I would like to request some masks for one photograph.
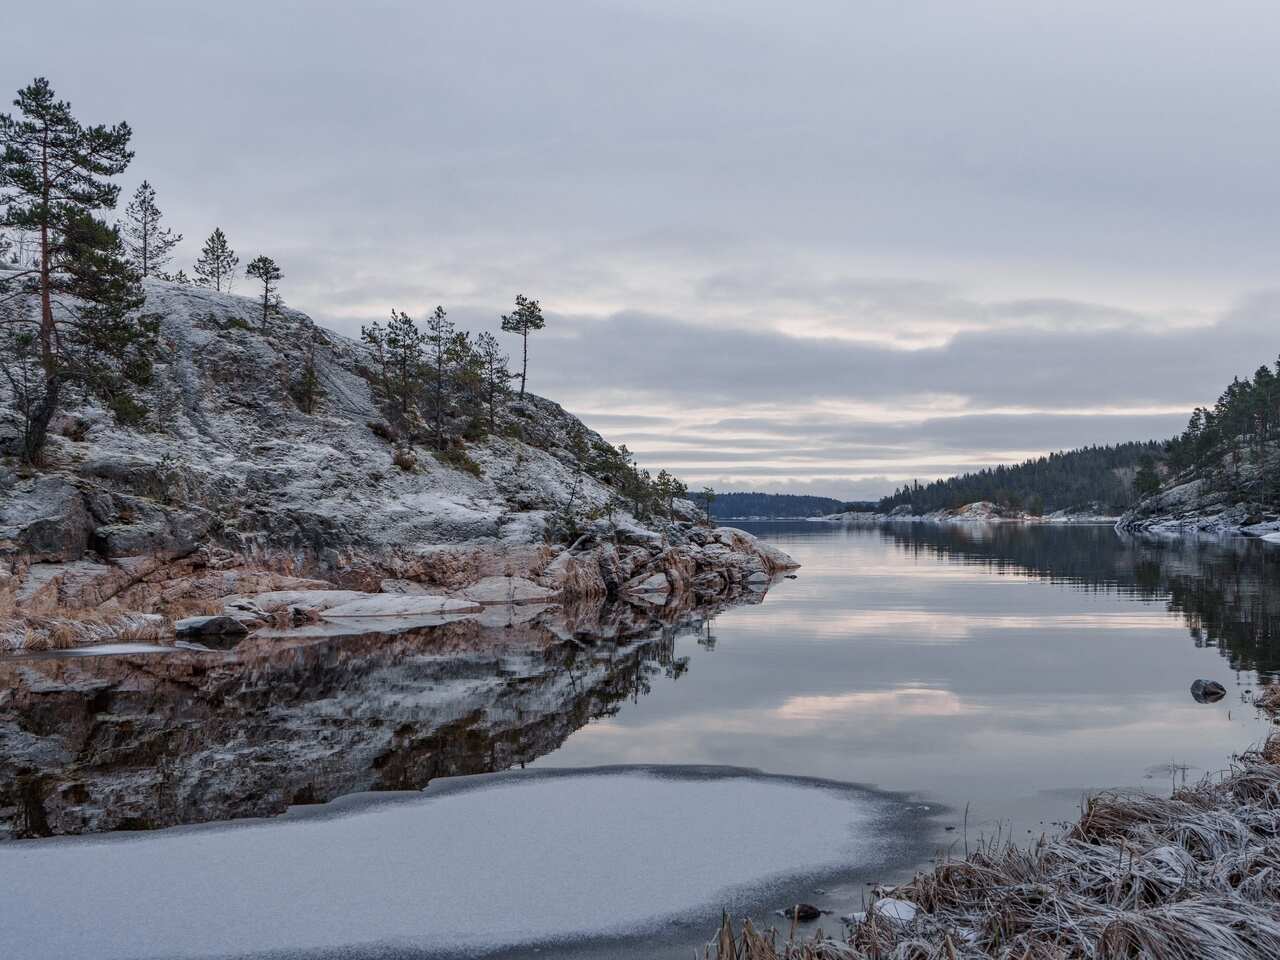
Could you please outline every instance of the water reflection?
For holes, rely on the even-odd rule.
[[[265,632],[241,643],[233,652],[0,660],[0,834],[17,837],[141,828],[280,813],[291,804],[315,803],[354,791],[416,789],[437,777],[496,771],[526,763],[554,748],[591,719],[606,717],[649,693],[658,678],[678,679],[689,662],[674,653],[678,636],[706,634],[705,620],[718,608],[673,607],[662,610],[603,603],[544,610],[530,620],[518,609],[498,626],[472,620],[390,634],[332,635],[332,631]]]
[[[1080,589],[1114,593],[1166,604],[1168,610],[1181,614],[1197,646],[1217,648],[1236,670],[1256,670],[1266,682],[1280,678],[1280,547],[1248,538],[1164,538],[1122,534],[1106,526],[1064,527],[1006,524],[950,526],[919,524],[881,528],[878,534],[907,553],[981,566],[1003,576],[1023,574]],[[1117,617],[1108,616],[1106,625],[1113,630],[1124,626]]]

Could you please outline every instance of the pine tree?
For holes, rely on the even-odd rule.
[[[393,310],[385,335],[386,390],[388,400],[401,423],[407,423],[410,408],[421,384],[424,349],[424,336],[407,312]]]
[[[7,304],[4,368],[23,422],[21,455],[26,462],[40,463],[50,423],[70,386],[105,401],[121,420],[141,416],[134,388],[149,381],[158,332],[157,320],[137,314],[144,301],[139,275],[127,261],[119,233],[94,214],[114,208],[120,189],[108,179],[124,172],[133,155],[128,146],[132,131],[127,124],[85,126],[75,119],[67,102],[58,100],[46,79],[38,78],[16,95],[17,116],[0,115],[0,207],[4,210],[0,223],[37,237],[35,264],[4,277],[0,296]],[[37,320],[25,307],[32,300],[38,301]]]
[[[161,225],[162,214],[155,202],[156,192],[145,179],[137,189],[125,212],[124,241],[130,261],[143,278],[164,276],[163,269],[172,258],[172,249],[183,239],[181,234],[174,235],[171,230]]]
[[[315,361],[315,351],[313,345],[309,345],[303,355],[302,365],[296,381],[293,386],[292,393],[300,409],[305,413],[309,415],[314,412],[315,405],[321,393],[319,377]]]
[[[487,407],[489,431],[496,431],[496,407],[499,401],[503,400],[510,394],[510,381],[514,376],[508,368],[509,357],[502,350],[496,337],[486,331],[478,335],[476,343],[476,351],[482,371],[484,400]]]
[[[248,277],[257,279],[264,285],[260,300],[262,311],[262,325],[265,330],[270,313],[278,309],[282,302],[277,290],[278,281],[282,278],[282,272],[273,259],[261,254],[248,264],[246,271]]]
[[[427,322],[425,341],[426,389],[427,403],[433,426],[433,439],[437,450],[445,450],[444,420],[449,402],[449,371],[456,354],[455,329],[442,306],[437,307]]]
[[[195,262],[194,269],[198,284],[207,287],[211,286],[217,291],[221,292],[225,281],[227,291],[230,292],[235,269],[239,262],[239,258],[229,246],[226,236],[220,228],[216,228],[203,245],[200,258]]]
[[[373,324],[361,326],[361,340],[369,349],[376,367],[378,385],[381,389],[384,397],[389,399],[390,393],[389,374],[386,357],[386,331],[376,320]]]
[[[501,328],[504,332],[515,333],[522,337],[522,367],[520,375],[520,385],[519,398],[523,400],[526,387],[528,352],[528,337],[530,332],[543,329],[546,324],[538,301],[528,299],[522,295],[518,295],[515,301],[516,307],[512,314],[501,317]]]

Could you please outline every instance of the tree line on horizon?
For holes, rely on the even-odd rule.
[[[1006,508],[1035,516],[1064,509],[1089,509],[1122,510],[1132,505],[1140,493],[1133,485],[1143,464],[1163,454],[1165,444],[1157,440],[1087,447],[1048,454],[1013,465],[1001,465],[927,483],[911,482],[880,501],[880,509],[886,512],[905,504],[917,513],[956,508],[978,501],[989,501]]]

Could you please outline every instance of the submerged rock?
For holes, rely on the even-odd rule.
[[[1196,679],[1191,686],[1191,694],[1198,703],[1212,703],[1220,701],[1225,696],[1227,691],[1223,685],[1215,681]]]
[[[783,915],[789,919],[794,919],[800,922],[810,922],[819,918],[823,912],[817,907],[811,904],[805,903],[800,903],[783,911]]]

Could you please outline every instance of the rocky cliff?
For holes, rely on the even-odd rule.
[[[1168,478],[1159,491],[1141,501],[1121,518],[1118,524],[1121,529],[1167,534],[1195,533],[1204,534],[1240,534],[1280,541],[1280,505],[1276,500],[1277,479],[1280,475],[1280,444],[1270,442],[1257,445],[1226,447],[1210,466],[1192,469]]]
[[[146,309],[161,318],[163,354],[150,389],[146,422],[124,428],[106,411],[87,402],[71,407],[56,421],[45,468],[24,471],[11,456],[0,463],[0,618],[0,645],[19,646],[36,635],[81,636],[67,611],[90,611],[117,633],[148,629],[144,622],[118,619],[129,611],[167,616],[218,608],[223,596],[266,590],[342,587],[377,592],[388,578],[443,592],[457,591],[488,577],[520,577],[560,596],[633,595],[651,603],[687,590],[713,597],[765,581],[792,561],[743,532],[702,526],[691,504],[677,501],[672,518],[639,520],[573,450],[604,441],[553,402],[532,396],[503,405],[494,431],[448,459],[398,439],[385,421],[370,385],[370,359],[362,345],[319,327],[300,312],[282,308],[264,324],[253,300],[191,287],[148,281]],[[310,355],[319,384],[319,397],[307,413],[296,399],[304,358]],[[0,403],[0,445],[11,443],[19,428],[7,403]],[[36,617],[61,618],[61,633]],[[565,517],[577,536],[564,540]]]

